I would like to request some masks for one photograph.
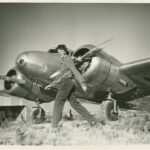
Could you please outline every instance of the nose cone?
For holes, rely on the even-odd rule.
[[[28,52],[24,52],[20,54],[19,54],[16,60],[16,67],[23,73],[27,75],[36,76],[40,77],[49,78],[49,76],[58,70],[61,63],[61,60],[59,56],[58,55],[45,52],[37,51],[26,51]]]
[[[16,59],[16,65],[18,69],[20,69],[24,67],[25,67],[25,66],[27,62],[28,57],[28,53],[26,52],[22,52],[24,53],[19,54],[17,58]]]

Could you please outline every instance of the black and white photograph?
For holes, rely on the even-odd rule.
[[[85,146],[142,145],[150,145],[150,4],[142,3],[41,3],[12,3],[0,3],[0,146],[32,146]]]

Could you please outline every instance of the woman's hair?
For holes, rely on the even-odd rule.
[[[57,53],[58,51],[58,49],[64,50],[66,53],[67,56],[69,54],[69,50],[68,52],[66,45],[62,44],[60,46],[59,44],[56,48]]]

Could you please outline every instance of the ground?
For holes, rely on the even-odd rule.
[[[120,116],[118,121],[113,122],[104,120],[106,124],[104,125],[99,124],[98,126],[90,127],[88,123],[78,115],[75,115],[73,121],[63,119],[60,124],[60,131],[56,133],[52,130],[50,120],[41,124],[33,124],[31,121],[25,122],[21,120],[17,120],[13,122],[7,122],[2,126],[0,128],[0,134],[1,132],[0,141],[0,145],[48,145],[71,146],[86,146],[91,145],[89,146],[112,144],[150,144],[150,126],[149,115],[145,113],[141,112],[133,111],[128,111],[126,112],[121,112]]]

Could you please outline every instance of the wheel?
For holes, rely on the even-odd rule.
[[[41,123],[45,121],[46,117],[44,109],[40,108],[35,108],[37,109],[33,110],[31,118],[33,122],[34,123],[39,124],[37,123]]]
[[[108,120],[113,121],[117,121],[118,119],[118,113],[114,112],[114,103],[111,101],[109,101],[106,106],[106,116]]]
[[[108,100],[104,101],[103,101],[101,105],[101,111],[103,116],[101,117],[106,117],[104,118],[110,121],[117,121],[118,119],[118,113],[114,112],[114,103],[112,101]]]

